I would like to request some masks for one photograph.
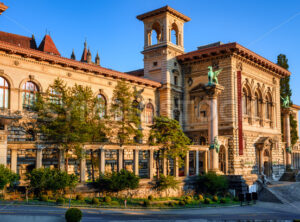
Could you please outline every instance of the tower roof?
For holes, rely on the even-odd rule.
[[[84,48],[81,59],[81,62],[87,62],[87,56],[88,52],[87,47],[87,43],[85,40],[84,44]]]
[[[147,18],[157,15],[162,14],[168,12],[172,14],[186,22],[190,21],[191,19],[188,17],[167,5],[161,8],[145,13],[137,16],[137,19],[141,20],[141,21]]]
[[[45,35],[44,39],[42,41],[39,46],[38,50],[49,53],[49,54],[60,55],[60,54],[55,45],[51,37],[49,36],[51,35]]]

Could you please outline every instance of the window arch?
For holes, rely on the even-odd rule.
[[[97,105],[98,110],[97,111],[99,115],[100,118],[104,118],[106,116],[107,102],[107,101],[104,95],[103,94],[99,94],[97,95],[98,103],[98,107]]]
[[[272,99],[270,93],[267,94],[265,99],[266,103],[265,108],[266,106],[265,115],[266,119],[271,119],[272,117]]]
[[[179,32],[178,27],[176,23],[173,23],[170,31],[170,40],[173,44],[178,45],[179,45]]]
[[[0,109],[7,109],[9,108],[10,92],[10,87],[6,79],[2,77],[0,77]]]
[[[250,113],[250,96],[249,91],[245,88],[243,88],[242,103],[242,110],[244,115],[249,115]]]
[[[150,103],[149,102],[146,106],[145,111],[145,122],[148,124],[153,124],[154,120],[154,108],[152,104]]]
[[[28,81],[24,83],[23,88],[23,108],[26,109],[30,109],[34,104],[36,100],[37,94],[39,91],[38,87],[35,83],[31,81]]]
[[[161,28],[159,23],[158,22],[154,22],[156,23],[153,23],[151,30],[149,34],[148,39],[149,40],[148,45],[153,45],[158,44],[161,40]]]
[[[255,92],[255,96],[254,109],[254,113],[255,117],[260,117],[261,115],[261,108],[262,100],[259,92]]]

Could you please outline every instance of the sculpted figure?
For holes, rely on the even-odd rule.
[[[284,97],[286,98],[281,97],[281,98],[283,102],[282,106],[285,108],[289,108],[290,104],[290,101],[289,96]]]
[[[208,85],[217,84],[218,84],[218,78],[217,78],[220,73],[222,70],[223,69],[216,70],[218,71],[213,71],[213,70],[212,66],[208,66]]]

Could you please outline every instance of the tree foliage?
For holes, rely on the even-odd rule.
[[[152,145],[156,145],[160,148],[156,153],[157,159],[156,157],[157,162],[163,158],[172,158],[173,160],[180,156],[179,161],[186,155],[188,150],[189,150],[188,146],[191,142],[189,138],[185,135],[178,121],[169,118],[167,117],[161,116],[154,118],[154,123],[151,127],[149,139],[149,143]],[[161,164],[157,164],[158,168]],[[160,172],[159,168],[156,172]],[[179,162],[180,166],[181,162]]]
[[[60,79],[56,79],[53,84],[49,86],[49,87],[44,95],[39,95],[34,107],[37,114],[37,123],[39,131],[43,135],[45,140],[59,144],[59,146],[67,151],[74,150],[80,159],[82,156],[82,144],[88,142],[103,141],[106,136],[105,119],[101,118],[99,114],[101,106],[99,106],[100,101],[94,94],[90,87],[75,84],[73,87],[67,87],[66,83]],[[66,157],[66,167],[68,167],[68,157]]]
[[[111,103],[110,112],[110,116],[113,140],[115,140],[121,145],[135,142],[134,141],[134,138],[142,138],[142,134],[139,128],[141,123],[140,116],[140,110],[138,106],[138,102],[135,100],[135,96],[134,92],[130,87],[125,81],[119,81],[114,89]]]
[[[221,193],[223,194],[227,192],[228,188],[228,180],[225,176],[221,175],[217,175],[217,174],[213,172],[209,172],[209,173],[203,175],[199,175],[196,181],[196,190],[201,193],[208,193],[212,195],[219,194],[217,193]]]
[[[17,184],[19,179],[19,175],[15,173],[14,173],[9,169],[2,164],[0,164],[0,190],[2,190],[8,185],[13,186]]]
[[[172,189],[175,190],[179,189],[179,181],[177,181],[175,177],[170,175],[164,176],[166,175],[160,175],[159,179],[156,182],[154,188],[160,191],[164,191],[168,189]]]
[[[135,174],[124,169],[123,169],[119,172],[114,172],[110,174],[104,174],[100,175],[100,176],[96,182],[96,186],[100,191],[105,192],[117,192],[130,189],[134,189],[138,188],[139,184],[139,177],[135,175]]]
[[[292,105],[292,99],[291,101],[292,91],[290,87],[290,76],[286,76],[286,77],[280,79],[280,96],[283,98],[289,97],[290,105]],[[293,147],[296,143],[298,139],[298,130],[297,126],[298,124],[296,120],[295,121],[292,115],[290,115],[290,125],[291,139],[291,143]],[[289,67],[288,62],[287,56],[283,54],[279,54],[277,58],[277,64],[282,67],[288,70]],[[281,122],[283,123],[283,115],[281,118]],[[282,134],[283,132],[283,126],[282,128]]]
[[[67,172],[56,170],[58,169],[43,168],[39,168],[41,169],[35,169],[31,171],[31,172],[27,174],[27,178],[30,182],[29,183],[29,187],[36,193],[42,193],[46,191],[51,191],[56,192],[58,191],[62,193],[66,188],[74,188],[78,182],[78,177],[74,174],[68,174]]]

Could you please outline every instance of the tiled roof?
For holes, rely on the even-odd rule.
[[[49,36],[51,35],[45,35],[44,39],[42,41],[39,46],[38,50],[48,53],[56,55],[60,55],[60,54],[55,45],[51,37]]]
[[[102,67],[97,65],[85,63],[55,55],[32,49],[20,47],[6,42],[0,41],[0,50],[4,51],[11,54],[15,54],[34,59],[41,61],[45,61],[50,63],[60,65],[66,67],[70,67],[75,69],[94,73],[95,75],[99,75],[106,76],[122,80],[124,80],[153,87],[159,87],[162,85],[158,82],[139,77],[120,72]]]
[[[33,49],[37,49],[37,47],[35,39],[32,36],[31,38],[29,37],[13,34],[5,32],[0,31],[0,41],[6,42],[24,48]]]
[[[295,104],[294,103],[291,107],[295,109],[300,110],[300,106]]]
[[[255,53],[239,44],[235,42],[234,43],[222,44],[222,45],[210,47],[194,51],[178,56],[177,59],[181,62],[186,62],[194,60],[198,60],[205,59],[209,57],[214,56],[230,53],[235,53],[260,65],[269,70],[278,74],[282,76],[289,76],[291,73],[287,70],[270,61]]]
[[[146,19],[146,18],[150,17],[167,12],[168,12],[178,17],[186,22],[190,21],[191,19],[187,16],[184,15],[176,10],[172,8],[167,5],[161,8],[145,13],[137,16],[137,19],[142,20]]]
[[[132,75],[141,77],[144,76],[144,69],[137,69],[139,70],[135,70],[127,72],[125,73]]]

